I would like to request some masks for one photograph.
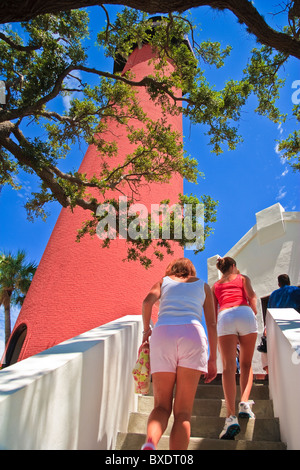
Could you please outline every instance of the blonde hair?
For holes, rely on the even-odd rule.
[[[185,278],[191,276],[196,276],[196,270],[192,262],[187,258],[178,258],[170,263],[167,268],[166,271],[165,275],[167,276],[174,275],[178,277],[182,277]]]

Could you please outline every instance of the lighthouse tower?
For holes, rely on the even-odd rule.
[[[76,242],[77,231],[88,217],[87,211],[77,207],[73,212],[68,208],[62,209],[45,250],[17,320],[6,350],[6,366],[38,353],[72,337],[126,315],[140,315],[143,299],[153,284],[161,278],[167,265],[172,259],[183,256],[183,250],[177,242],[172,245],[174,255],[166,255],[163,261],[155,260],[151,269],[146,269],[137,261],[123,261],[127,256],[127,245],[125,239],[112,240],[109,248],[103,248],[100,239],[96,236],[85,235],[80,242]],[[142,186],[139,195],[139,201],[149,209],[151,204],[157,204],[169,198],[171,204],[178,202],[178,194],[183,192],[183,179],[175,175],[169,184],[153,184]],[[133,72],[137,81],[153,72],[154,64],[148,61],[154,56],[150,44],[145,44],[141,47],[136,47],[128,58],[123,71],[129,70]],[[133,150],[125,131],[113,121],[101,138],[110,140],[117,135],[119,155],[115,165],[124,161],[124,157]],[[87,150],[80,167],[78,171],[91,176],[100,172],[101,159],[95,146],[91,145]],[[157,120],[162,116],[160,107],[151,100],[145,90],[141,89],[137,94],[140,104],[151,119]],[[167,124],[171,124],[172,128],[182,134],[182,117],[178,115],[168,116]]]

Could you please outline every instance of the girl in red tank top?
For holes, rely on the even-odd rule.
[[[240,377],[241,399],[238,417],[248,417],[253,418],[254,414],[250,407],[249,397],[252,385],[253,377],[251,365],[257,336],[256,307],[256,295],[252,288],[250,279],[246,276],[241,275],[237,269],[235,260],[229,257],[218,259],[217,267],[222,273],[221,279],[215,283],[212,290],[214,295],[217,321],[218,343],[223,365],[222,380],[227,412],[224,428],[220,434],[219,439],[234,439],[234,436],[241,431],[235,411],[236,395],[236,353],[238,343],[240,347]]]

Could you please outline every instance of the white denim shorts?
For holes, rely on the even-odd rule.
[[[240,336],[242,336],[253,333],[257,333],[258,330],[257,325],[257,320],[255,315],[252,309],[248,306],[237,306],[222,310],[218,315],[217,324],[217,330],[218,336],[221,336],[234,334]]]

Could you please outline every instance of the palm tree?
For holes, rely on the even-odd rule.
[[[3,305],[5,313],[5,343],[6,345],[11,333],[11,329],[10,310],[11,304],[22,305],[37,267],[35,263],[28,263],[25,261],[26,253],[20,249],[15,256],[9,252],[8,254],[2,253],[0,255],[0,306]]]

